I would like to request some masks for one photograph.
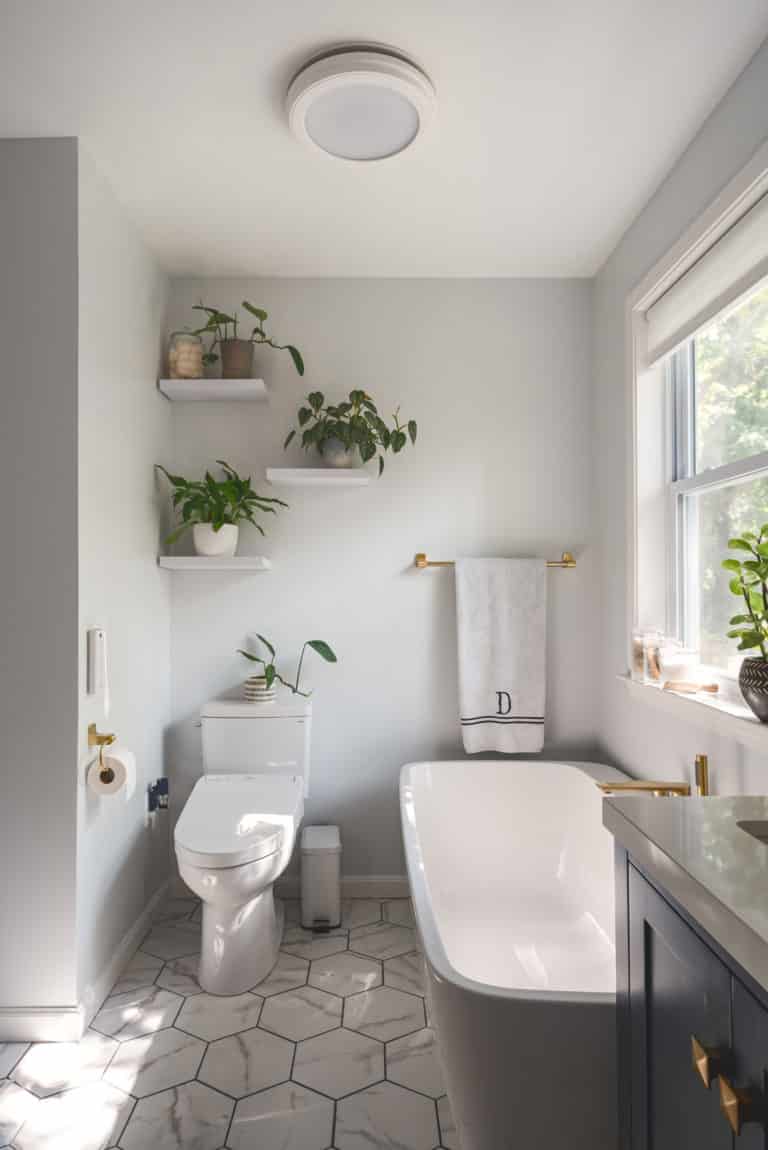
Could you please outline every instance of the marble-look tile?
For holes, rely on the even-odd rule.
[[[0,1078],[4,1078],[10,1075],[14,1067],[17,1063],[27,1051],[29,1048],[29,1043],[0,1043]]]
[[[280,952],[275,966],[267,977],[253,988],[253,992],[266,998],[285,991],[295,989],[306,984],[309,967],[309,961],[288,953]]]
[[[21,1087],[10,1081],[1,1081],[0,1086],[0,1146],[5,1147],[12,1142],[23,1124],[32,1114],[39,1101],[36,1097]]]
[[[378,959],[386,959],[412,951],[417,947],[415,932],[408,927],[384,923],[355,928],[350,932],[349,949],[355,952]]]
[[[158,1092],[194,1079],[206,1049],[204,1043],[171,1027],[155,1034],[123,1042],[104,1075],[105,1081],[137,1097]]]
[[[201,904],[197,899],[190,897],[171,897],[159,906],[152,916],[152,922],[170,922],[189,919]]]
[[[83,1086],[99,1080],[119,1045],[114,1039],[88,1031],[80,1041],[68,1043],[41,1043],[33,1045],[16,1067],[12,1077],[16,1083],[40,1097],[45,1097],[65,1090]]]
[[[448,1097],[446,1094],[438,1100],[437,1105],[439,1124],[441,1136],[441,1146],[448,1150],[461,1150],[456,1128]]]
[[[138,950],[131,960],[127,965],[110,991],[111,995],[132,991],[152,984],[163,966],[163,960]]]
[[[438,1132],[434,1102],[388,1082],[383,1082],[346,1098],[338,1103],[335,1139],[336,1150],[370,1150],[374,1147],[401,1150],[432,1150],[438,1143]]]
[[[307,986],[266,999],[260,1021],[261,1027],[295,1041],[310,1037],[340,1026],[342,1007],[341,1000],[313,987]]]
[[[311,960],[347,950],[348,935],[346,931],[332,931],[328,933],[315,934],[300,927],[294,927],[286,928],[282,945],[283,950],[296,956]]]
[[[423,996],[425,992],[424,961],[422,955],[416,952],[385,960],[383,967],[385,985],[410,993]]]
[[[140,949],[144,952],[166,960],[199,953],[201,942],[201,925],[188,921],[173,923],[165,923],[157,925],[151,930],[142,943]]]
[[[197,981],[199,958],[196,954],[172,960],[164,964],[155,981],[156,985],[186,997],[201,994],[202,990]]]
[[[292,1082],[287,1082],[239,1102],[236,1107],[227,1143],[231,1150],[303,1150],[326,1150],[331,1146],[334,1108],[332,1102]]]
[[[193,1082],[140,1100],[137,1104],[120,1142],[121,1150],[214,1150],[223,1146],[234,1104],[232,1100],[198,1082]]]
[[[434,1032],[428,1027],[414,1033],[388,1043],[386,1049],[388,1080],[436,1098],[444,1094],[445,1088],[442,1072],[438,1057]]]
[[[422,1028],[426,1022],[421,998],[384,986],[346,999],[344,1009],[344,1026],[386,1042]]]
[[[184,1000],[180,996],[154,986],[149,986],[130,992],[110,996],[92,1021],[92,1028],[123,1041],[157,1031],[172,1024]]]
[[[212,1041],[254,1027],[258,1022],[263,1000],[260,996],[250,993],[234,996],[216,996],[206,993],[202,993],[187,1000],[176,1020],[177,1027],[207,1041]]]
[[[292,1044],[284,1039],[256,1028],[211,1043],[198,1073],[198,1079],[235,1097],[242,1097],[286,1080],[290,1075],[294,1049]]]
[[[371,1085],[384,1077],[384,1049],[381,1043],[348,1030],[339,1029],[323,1035],[298,1043],[292,1075],[293,1079],[334,1098],[338,1098]]]
[[[14,1140],[15,1150],[102,1150],[117,1145],[122,1131],[134,1105],[134,1100],[107,1083],[99,1082],[40,1100]]]
[[[312,961],[308,981],[310,985],[341,996],[345,996],[372,989],[382,984],[381,964],[373,960],[364,958],[347,952]]]
[[[349,928],[378,923],[382,918],[381,904],[378,900],[349,898],[342,901],[342,914],[341,925],[345,928]]]
[[[415,927],[415,920],[411,900],[407,898],[405,899],[397,899],[385,901],[382,906],[382,916],[384,920],[396,924],[411,927]]]

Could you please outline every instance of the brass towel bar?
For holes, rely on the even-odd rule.
[[[417,568],[422,569],[434,567],[447,567],[454,566],[454,561],[439,561],[429,560],[425,553],[417,553],[414,560],[414,564]],[[546,567],[553,568],[570,569],[576,567],[576,561],[571,552],[563,552],[560,560],[547,560]]]

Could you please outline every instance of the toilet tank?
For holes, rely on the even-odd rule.
[[[310,756],[311,706],[310,700],[284,692],[272,703],[250,703],[234,698],[221,698],[206,703],[201,710],[203,774],[272,774],[304,777],[305,795],[308,791]]]

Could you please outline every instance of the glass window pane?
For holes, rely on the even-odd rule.
[[[695,338],[695,419],[696,473],[768,450],[768,280],[764,282],[734,309],[717,319]]]
[[[685,515],[688,543],[688,586],[691,594],[698,595],[699,645],[701,662],[735,673],[744,654],[737,651],[737,641],[726,638],[730,616],[741,612],[742,603],[729,591],[730,574],[721,567],[722,559],[736,555],[727,548],[728,539],[745,531],[758,532],[763,524],[768,523],[768,477],[748,481],[685,496]]]

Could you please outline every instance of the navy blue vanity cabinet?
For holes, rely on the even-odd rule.
[[[720,1110],[717,1082],[708,1089],[692,1065],[692,1037],[707,1049],[729,1048],[731,1036],[731,977],[727,968],[635,868],[630,865],[628,875],[629,927],[629,965],[628,994],[630,1049],[626,1052],[626,1029],[624,1059],[629,1052],[630,1150],[733,1150],[733,1135]]]
[[[765,1150],[768,1145],[765,1104],[768,1081],[768,1011],[738,980],[734,978],[732,1002],[733,1032],[733,1057],[729,1066],[724,1069],[725,1080],[744,1095],[744,1124],[736,1141],[736,1150]]]

